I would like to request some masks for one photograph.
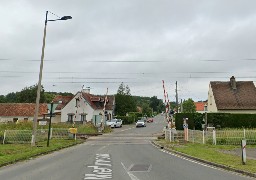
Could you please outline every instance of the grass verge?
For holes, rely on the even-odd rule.
[[[247,158],[246,165],[243,165],[241,160],[241,156],[238,156],[230,154],[223,153],[222,150],[232,150],[238,148],[242,148],[239,146],[232,146],[216,145],[218,146],[212,145],[208,145],[196,144],[188,143],[184,145],[179,145],[172,143],[167,142],[164,140],[160,140],[156,142],[166,148],[180,152],[200,159],[219,164],[227,166],[236,169],[249,172],[252,173],[256,173],[256,160],[248,159]],[[249,148],[253,148],[252,146]]]
[[[77,140],[52,140],[50,141],[50,145],[48,148],[46,145],[46,141],[42,142],[39,142],[36,147],[31,147],[31,145],[29,144],[8,144],[0,145],[0,167],[3,166],[14,163],[18,161],[30,159],[30,158],[55,151],[68,147],[69,147],[83,142],[85,142],[79,139]]]

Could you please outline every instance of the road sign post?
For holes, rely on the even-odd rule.
[[[188,126],[187,122],[188,118],[183,118],[183,122],[184,134],[184,140],[187,141],[188,141]]]

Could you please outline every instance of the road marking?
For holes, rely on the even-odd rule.
[[[111,167],[112,167],[110,155],[108,154],[96,154],[95,161],[94,165],[86,166],[89,168],[93,168],[93,169],[92,173],[86,174],[85,175],[84,180],[104,179],[112,179],[112,171]]]
[[[105,146],[102,147],[97,150],[100,151],[104,149],[105,148],[107,147]]]
[[[132,180],[139,180],[137,177],[130,172],[128,170],[122,162],[121,163],[121,164],[126,172],[129,176],[131,179]]]

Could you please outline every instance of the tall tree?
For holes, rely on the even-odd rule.
[[[26,87],[19,92],[17,94],[17,102],[22,103],[34,103],[36,102],[37,92],[37,85],[32,85],[34,86]],[[46,99],[44,94],[44,90],[43,85],[40,93],[40,103],[46,102]]]
[[[196,107],[193,100],[190,98],[189,99],[184,101],[182,105],[183,107],[183,112],[186,113],[195,113],[196,111]]]
[[[157,96],[154,96],[150,98],[150,107],[153,108],[153,111],[156,112],[160,113],[161,112],[165,110],[165,107],[163,101],[161,99],[157,99]]]
[[[117,93],[117,94],[124,95],[125,93],[125,86],[123,82],[119,85],[119,87]]]
[[[148,103],[144,103],[142,106],[142,114],[147,116],[148,117],[152,116],[152,107],[151,109]]]
[[[121,115],[123,116],[127,114],[125,113],[131,112],[135,112],[136,110],[136,106],[135,102],[133,98],[130,94],[130,89],[128,85],[126,86],[125,87],[124,83],[121,83],[117,91],[117,93],[115,97],[116,106],[115,110],[117,115]]]

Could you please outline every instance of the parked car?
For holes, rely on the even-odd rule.
[[[148,118],[147,121],[149,123],[154,122],[154,119],[152,118]]]
[[[106,121],[106,125],[112,127],[110,128],[122,127],[122,120],[120,119],[113,119]]]
[[[146,127],[146,124],[144,120],[142,119],[138,120],[136,123],[136,127]]]

